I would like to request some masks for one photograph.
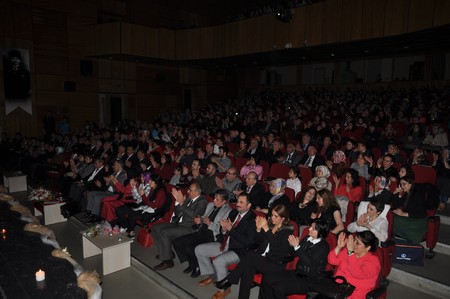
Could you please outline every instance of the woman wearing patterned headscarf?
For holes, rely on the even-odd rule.
[[[347,165],[346,157],[344,152],[340,150],[337,150],[333,152],[332,159],[327,161],[327,166],[330,170],[331,172],[335,173],[338,178],[339,178],[345,173],[345,169]]]
[[[374,184],[369,186],[369,191],[368,200],[373,201],[371,200],[376,200],[383,203],[384,204],[390,204],[392,196],[392,194],[390,191],[390,183],[389,179],[383,176],[377,176],[374,180]]]
[[[256,210],[259,210],[269,215],[271,215],[272,208],[278,205],[283,205],[287,208],[289,207],[290,203],[290,201],[288,197],[285,193],[286,181],[283,179],[279,178],[270,182],[269,189],[270,195],[268,195],[268,199],[267,204],[265,207],[260,207],[262,208]]]
[[[316,176],[310,180],[309,184],[310,186],[314,186],[315,187],[317,191],[324,189],[327,189],[331,191],[332,187],[332,185],[328,178],[330,174],[329,168],[323,165],[319,165],[318,167],[317,165],[315,172]]]

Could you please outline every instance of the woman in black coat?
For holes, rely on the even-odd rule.
[[[318,281],[325,277],[325,268],[327,264],[327,258],[330,248],[325,238],[329,232],[329,226],[327,221],[321,218],[316,218],[309,229],[309,236],[304,238],[300,241],[298,237],[291,235],[289,238],[289,243],[293,252],[299,259],[295,270],[287,270],[275,271],[265,274],[262,281],[259,296],[260,299],[285,298],[289,295],[296,294],[304,294],[308,292],[310,283]]]
[[[259,273],[265,274],[275,271],[280,271],[284,269],[286,260],[290,254],[290,246],[287,238],[293,233],[293,228],[289,223],[289,210],[283,205],[278,205],[273,208],[271,216],[271,224],[269,225],[266,218],[258,216],[256,219],[257,237],[261,243],[256,252],[249,253],[242,258],[235,269],[224,279],[215,283],[216,287],[220,290],[213,297],[225,298],[231,291],[231,284],[238,284],[240,280],[239,295],[239,299],[249,298],[254,274]]]

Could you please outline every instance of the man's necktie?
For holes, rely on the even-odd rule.
[[[291,153],[289,154],[288,155],[286,161],[286,162],[291,163],[292,161],[291,162],[292,157],[292,153]]]
[[[310,165],[312,158],[310,157],[309,156],[305,164],[305,166],[311,167],[310,166]]]
[[[226,235],[225,235],[220,247],[220,251],[224,251],[228,243],[229,239],[229,233],[228,231]],[[232,226],[233,228],[237,226],[239,223],[241,219],[241,214],[239,214],[236,220],[233,224]]]

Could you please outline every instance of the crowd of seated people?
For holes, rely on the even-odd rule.
[[[444,209],[450,194],[450,171],[448,149],[448,108],[445,104],[449,95],[443,90],[423,88],[401,91],[384,89],[372,91],[354,90],[338,91],[311,89],[300,92],[263,92],[232,104],[223,104],[189,112],[174,112],[161,115],[153,122],[129,121],[113,126],[88,126],[66,135],[54,134],[43,139],[21,137],[20,133],[10,139],[4,135],[2,139],[0,161],[3,167],[22,170],[30,176],[32,186],[43,185],[78,203],[84,211],[87,221],[94,223],[104,220],[117,225],[133,239],[136,225],[145,225],[162,219],[173,203],[175,213],[171,223],[156,223],[152,230],[161,263],[154,268],[161,271],[173,267],[172,241],[178,244],[177,238],[199,233],[198,228],[213,230],[220,227],[220,234],[186,237],[191,244],[196,244],[181,261],[190,261],[186,272],[193,276],[208,275],[199,282],[200,287],[217,281],[219,291],[214,298],[222,298],[229,293],[229,284],[248,279],[247,269],[253,273],[259,257],[250,258],[226,281],[228,265],[239,262],[247,251],[253,251],[260,235],[264,237],[258,253],[265,254],[277,249],[267,245],[279,231],[291,225],[290,220],[303,229],[314,223],[315,228],[323,219],[327,224],[327,232],[309,234],[312,239],[324,238],[329,233],[338,237],[345,227],[354,232],[371,231],[382,242],[388,234],[382,207],[389,204],[394,215],[394,233],[411,241],[421,241],[426,230],[427,205],[424,200],[420,167],[426,167],[435,172],[436,181],[430,183],[438,187],[440,203],[437,209]],[[327,258],[339,267],[344,260],[339,251],[345,247],[362,257],[374,250],[372,236],[360,234],[355,238],[339,237],[338,248]],[[207,205],[209,200],[222,209],[225,200],[232,210],[217,220],[214,205]],[[301,247],[298,235],[285,240],[284,249]],[[245,240],[236,233],[244,223],[241,219],[247,220]],[[269,177],[270,170],[278,166],[278,177]],[[371,201],[361,209],[355,208],[362,201]],[[267,265],[268,269],[283,269],[278,265]]]

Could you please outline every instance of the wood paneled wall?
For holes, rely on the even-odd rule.
[[[223,25],[181,30],[156,29],[123,23],[96,25],[101,28],[95,31],[100,35],[97,49],[94,55],[123,54],[140,55],[154,58],[167,59],[190,60],[225,57],[270,51],[282,48],[289,42],[296,48],[325,44],[347,42],[404,34],[450,23],[450,1],[440,0],[329,0],[293,9],[293,19],[287,23],[280,22],[275,18],[275,14],[265,15]]]
[[[218,100],[244,95],[251,88],[259,84],[259,69],[233,73],[224,70],[208,71],[150,65],[137,61],[117,61],[114,55],[119,54],[167,60],[189,60],[225,57],[270,51],[282,48],[289,42],[296,48],[315,45],[337,43],[397,35],[444,25],[450,23],[450,0],[329,0],[311,5],[299,7],[293,10],[293,19],[288,23],[279,22],[273,14],[215,26],[178,30],[148,27],[122,22],[97,24],[99,15],[112,15],[124,20],[131,15],[125,2],[120,0],[0,0],[0,48],[24,48],[29,50],[30,57],[33,115],[17,110],[8,115],[4,116],[3,70],[0,64],[0,124],[4,131],[11,133],[19,131],[26,135],[39,136],[42,126],[41,120],[48,110],[52,110],[58,122],[63,116],[68,116],[73,127],[80,127],[84,120],[98,121],[99,107],[98,93],[133,95],[136,109],[135,118],[147,119],[151,116],[182,105],[183,89],[188,88],[192,89],[192,102],[194,107],[207,102],[210,97]],[[90,60],[92,64],[92,74],[80,74],[80,60]],[[75,91],[64,91],[65,81],[75,82]],[[134,11],[134,17],[149,17]]]

